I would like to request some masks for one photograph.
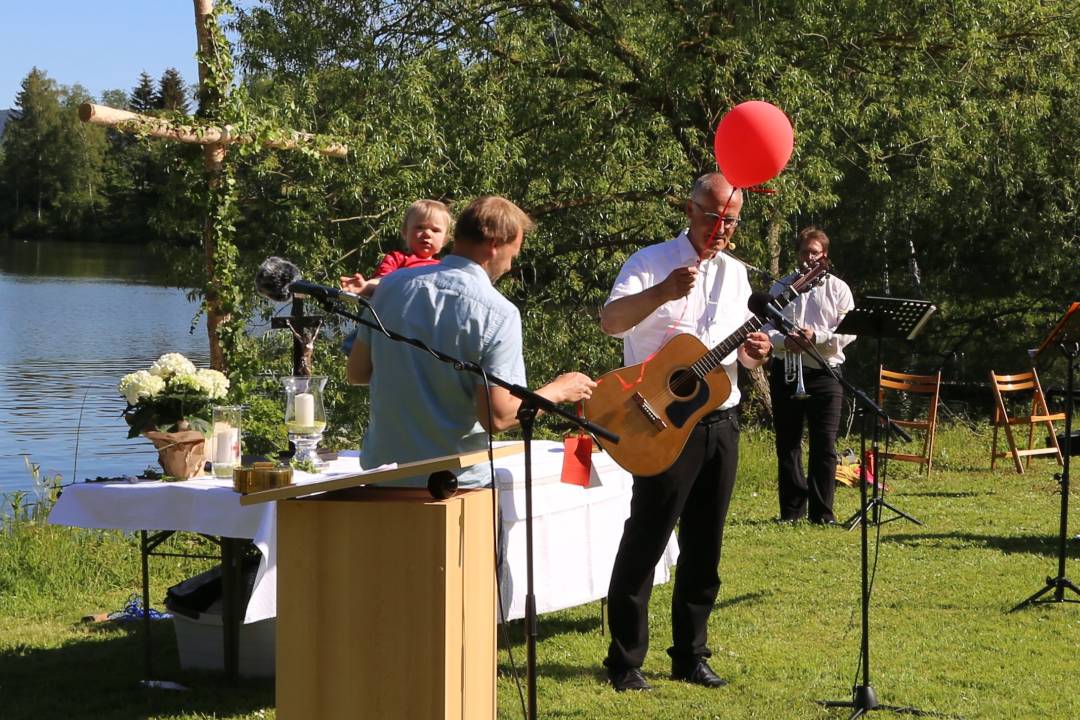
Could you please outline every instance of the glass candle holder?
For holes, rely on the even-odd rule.
[[[296,460],[321,465],[322,463],[317,453],[317,448],[326,426],[326,418],[322,395],[327,378],[323,376],[291,376],[282,379],[286,394],[285,423],[289,439],[296,447]]]
[[[210,441],[210,456],[213,475],[217,477],[226,478],[232,477],[233,470],[240,465],[241,457],[241,430],[242,408],[238,406],[215,406],[212,410],[212,429]]]

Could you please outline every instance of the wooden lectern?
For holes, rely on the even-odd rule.
[[[400,466],[392,470],[355,476],[353,481],[367,486],[341,488],[344,478],[250,494],[242,499],[243,504],[276,499],[289,490],[294,498],[277,504],[277,642],[276,695],[277,717],[282,720],[328,720],[366,718],[407,718],[411,720],[495,720],[496,607],[492,489],[463,490],[448,499],[434,500],[426,489],[378,487],[377,482],[465,467],[488,459],[481,451]],[[521,452],[520,443],[496,449],[499,456]]]

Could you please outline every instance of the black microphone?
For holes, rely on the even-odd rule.
[[[753,292],[747,302],[748,309],[759,318],[766,318],[774,323],[777,328],[788,335],[798,331],[793,322],[784,316],[773,303],[774,297],[764,292]]]
[[[345,300],[367,304],[367,299],[357,294],[309,282],[302,279],[299,268],[294,264],[282,258],[269,256],[260,266],[255,277],[255,284],[257,292],[268,299],[279,302],[288,301],[293,294],[300,294],[324,301],[335,300]]]

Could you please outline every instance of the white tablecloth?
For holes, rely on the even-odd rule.
[[[561,483],[562,444],[549,441],[533,442],[534,576],[538,612],[551,612],[605,597],[611,569],[629,507],[632,478],[604,453],[594,454],[591,482],[588,488]],[[141,530],[182,530],[227,537],[252,539],[262,554],[259,569],[243,622],[252,622],[276,616],[276,503],[242,506],[229,481],[201,478],[175,483],[83,483],[67,487],[53,509],[49,521],[54,524],[100,529]],[[523,618],[526,587],[524,455],[516,455],[495,461],[502,525],[500,533],[504,563],[499,579],[506,618]],[[655,582],[666,582],[678,553],[674,535],[656,571]],[[341,458],[330,465],[328,473],[355,473],[360,469],[356,458]],[[327,477],[297,473],[298,483]]]

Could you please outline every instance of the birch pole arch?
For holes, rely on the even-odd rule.
[[[206,275],[205,298],[210,367],[227,373],[227,362],[221,339],[221,329],[227,326],[231,316],[221,299],[224,287],[219,258],[223,230],[214,198],[221,198],[224,163],[229,145],[258,143],[264,147],[287,150],[312,149],[327,157],[346,158],[349,150],[345,144],[323,139],[309,133],[286,131],[275,133],[276,137],[258,138],[252,134],[236,131],[231,125],[206,123],[195,117],[190,122],[165,119],[87,102],[78,108],[81,121],[143,136],[200,145],[202,149],[204,175],[212,200],[204,221],[202,237]],[[232,81],[230,50],[215,17],[213,0],[193,0],[198,51],[199,115],[203,118],[220,118],[227,107],[226,100]]]

